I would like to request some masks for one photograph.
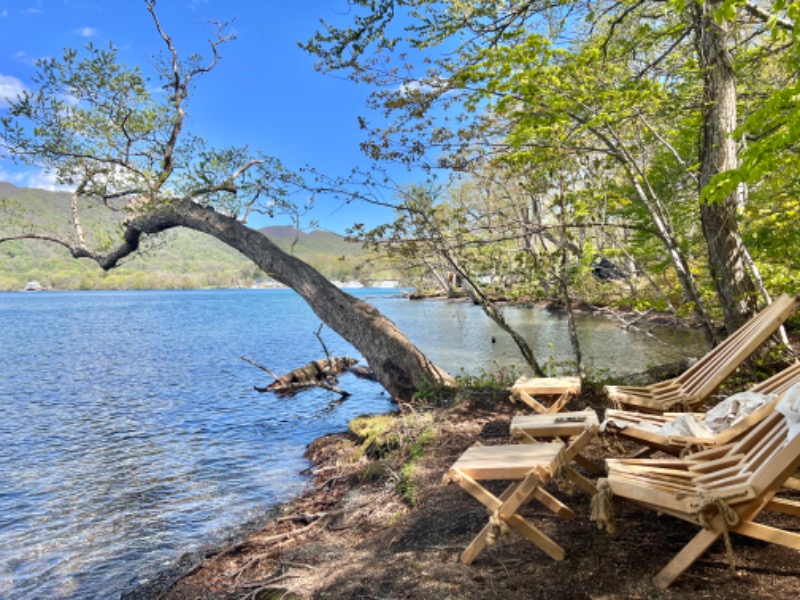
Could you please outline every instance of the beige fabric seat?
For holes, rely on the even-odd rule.
[[[620,438],[641,444],[644,448],[637,454],[640,456],[659,451],[677,455],[692,449],[697,450],[722,445],[736,440],[756,425],[773,411],[779,395],[800,381],[800,361],[792,365],[749,389],[756,394],[775,395],[775,399],[768,402],[731,426],[724,429],[712,437],[697,437],[682,435],[666,435],[652,430],[659,426],[674,423],[676,419],[686,418],[688,414],[698,420],[705,418],[706,413],[672,413],[656,414],[622,410],[607,409],[603,430]]]

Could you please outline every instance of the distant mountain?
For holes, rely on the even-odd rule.
[[[365,251],[360,244],[348,241],[340,235],[330,232],[318,230],[306,232],[287,226],[268,226],[258,230],[287,252],[293,252],[300,257],[307,256],[313,254],[322,254],[331,256],[348,257],[363,255]]]
[[[212,237],[192,231],[180,229],[169,232],[158,237],[122,267],[106,273],[89,260],[74,260],[64,248],[52,243],[31,240],[0,243],[0,290],[21,289],[29,281],[36,280],[44,286],[59,289],[137,289],[162,288],[250,287],[255,282],[269,277],[249,260]],[[358,244],[347,242],[342,236],[326,231],[301,232],[291,227],[275,226],[259,230],[284,250],[307,262],[331,279],[346,280],[391,276]],[[15,186],[6,182],[0,182],[0,236],[23,231],[26,223],[32,223],[39,229],[55,232],[70,231],[70,194]],[[101,232],[93,241],[101,241],[114,233],[115,223],[103,207],[87,205],[84,217],[85,229]]]

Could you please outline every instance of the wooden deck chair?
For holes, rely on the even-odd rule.
[[[796,413],[800,410],[799,389],[794,388],[785,394],[773,412],[738,442],[693,454],[686,458],[648,459],[607,459],[608,477],[598,482],[598,487],[605,491],[596,495],[593,503],[601,504],[606,498],[606,488],[615,496],[628,499],[660,513],[665,513],[702,526],[701,531],[655,576],[654,584],[664,590],[698,559],[721,536],[725,536],[731,560],[732,554],[728,531],[800,550],[800,534],[754,522],[762,511],[774,511],[798,517],[800,513],[800,502],[775,498],[775,494],[800,465],[800,422]],[[794,414],[794,418],[787,418],[782,411]]]
[[[662,415],[632,411],[610,409],[606,410],[605,431],[624,439],[638,443],[645,447],[636,456],[646,456],[657,451],[678,455],[689,450],[697,450],[726,444],[738,439],[772,412],[780,396],[762,406],[742,420],[711,438],[684,436],[668,436],[642,428],[643,423],[660,426],[671,422],[688,413],[666,413]],[[750,391],[762,394],[781,394],[800,381],[800,362],[796,362],[768,379],[752,387]],[[699,420],[704,417],[706,413],[689,413]]]
[[[444,483],[456,483],[487,508],[489,513],[489,521],[461,555],[461,563],[469,564],[489,545],[493,544],[499,532],[505,533],[515,530],[555,560],[562,560],[565,554],[563,549],[534,525],[516,512],[534,498],[564,520],[573,520],[575,516],[573,511],[544,489],[545,485],[560,473],[571,479],[570,461],[591,441],[599,429],[596,425],[586,429],[568,445],[558,442],[531,444],[507,444],[495,446],[476,445],[468,449],[453,465],[444,476]],[[513,482],[500,496],[495,496],[480,483],[488,480],[504,480]]]
[[[518,379],[510,389],[511,394],[510,399],[513,403],[519,399],[540,414],[546,414],[559,412],[568,403],[571,398],[580,393],[581,389],[581,382],[579,377],[549,377],[543,378],[522,376]],[[553,399],[548,403],[543,403],[536,399],[537,395],[541,400],[543,396]]]
[[[788,317],[794,313],[797,307],[797,300],[783,293],[768,306],[756,315],[678,377],[646,387],[606,386],[603,392],[616,407],[627,406],[643,412],[662,413],[677,405],[691,406],[699,404],[709,397],[732,372],[776,331]]]

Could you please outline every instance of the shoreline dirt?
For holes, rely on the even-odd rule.
[[[564,521],[535,503],[522,513],[567,550],[565,561],[553,561],[528,541],[515,535],[486,550],[470,567],[458,563],[458,556],[486,522],[485,510],[458,486],[442,484],[442,475],[465,449],[477,441],[487,445],[509,442],[509,422],[514,414],[527,412],[498,393],[493,398],[471,397],[448,407],[406,407],[393,418],[389,429],[379,431],[381,421],[362,423],[358,436],[353,433],[327,435],[309,446],[313,487],[293,502],[279,508],[274,519],[246,539],[205,557],[199,565],[160,590],[140,590],[129,598],[161,598],[165,600],[265,598],[605,598],[682,598],[749,599],[754,597],[793,598],[800,597],[800,565],[796,551],[733,535],[738,577],[731,578],[723,542],[719,542],[667,591],[658,591],[651,579],[698,530],[692,525],[620,501],[615,503],[619,533],[612,538],[589,521],[589,497],[567,483],[547,486],[549,490],[577,513],[575,521]],[[589,449],[596,459],[619,454],[619,448],[607,438],[597,438]],[[587,400],[575,399],[569,408],[582,410]],[[798,525],[778,516],[782,525],[797,531]],[[800,500],[800,493],[788,492],[793,499]]]

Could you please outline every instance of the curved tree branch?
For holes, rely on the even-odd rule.
[[[744,10],[764,23],[774,22],[779,27],[787,31],[792,32],[794,31],[794,22],[788,19],[779,17],[766,11],[750,2],[745,2],[743,5]]]

